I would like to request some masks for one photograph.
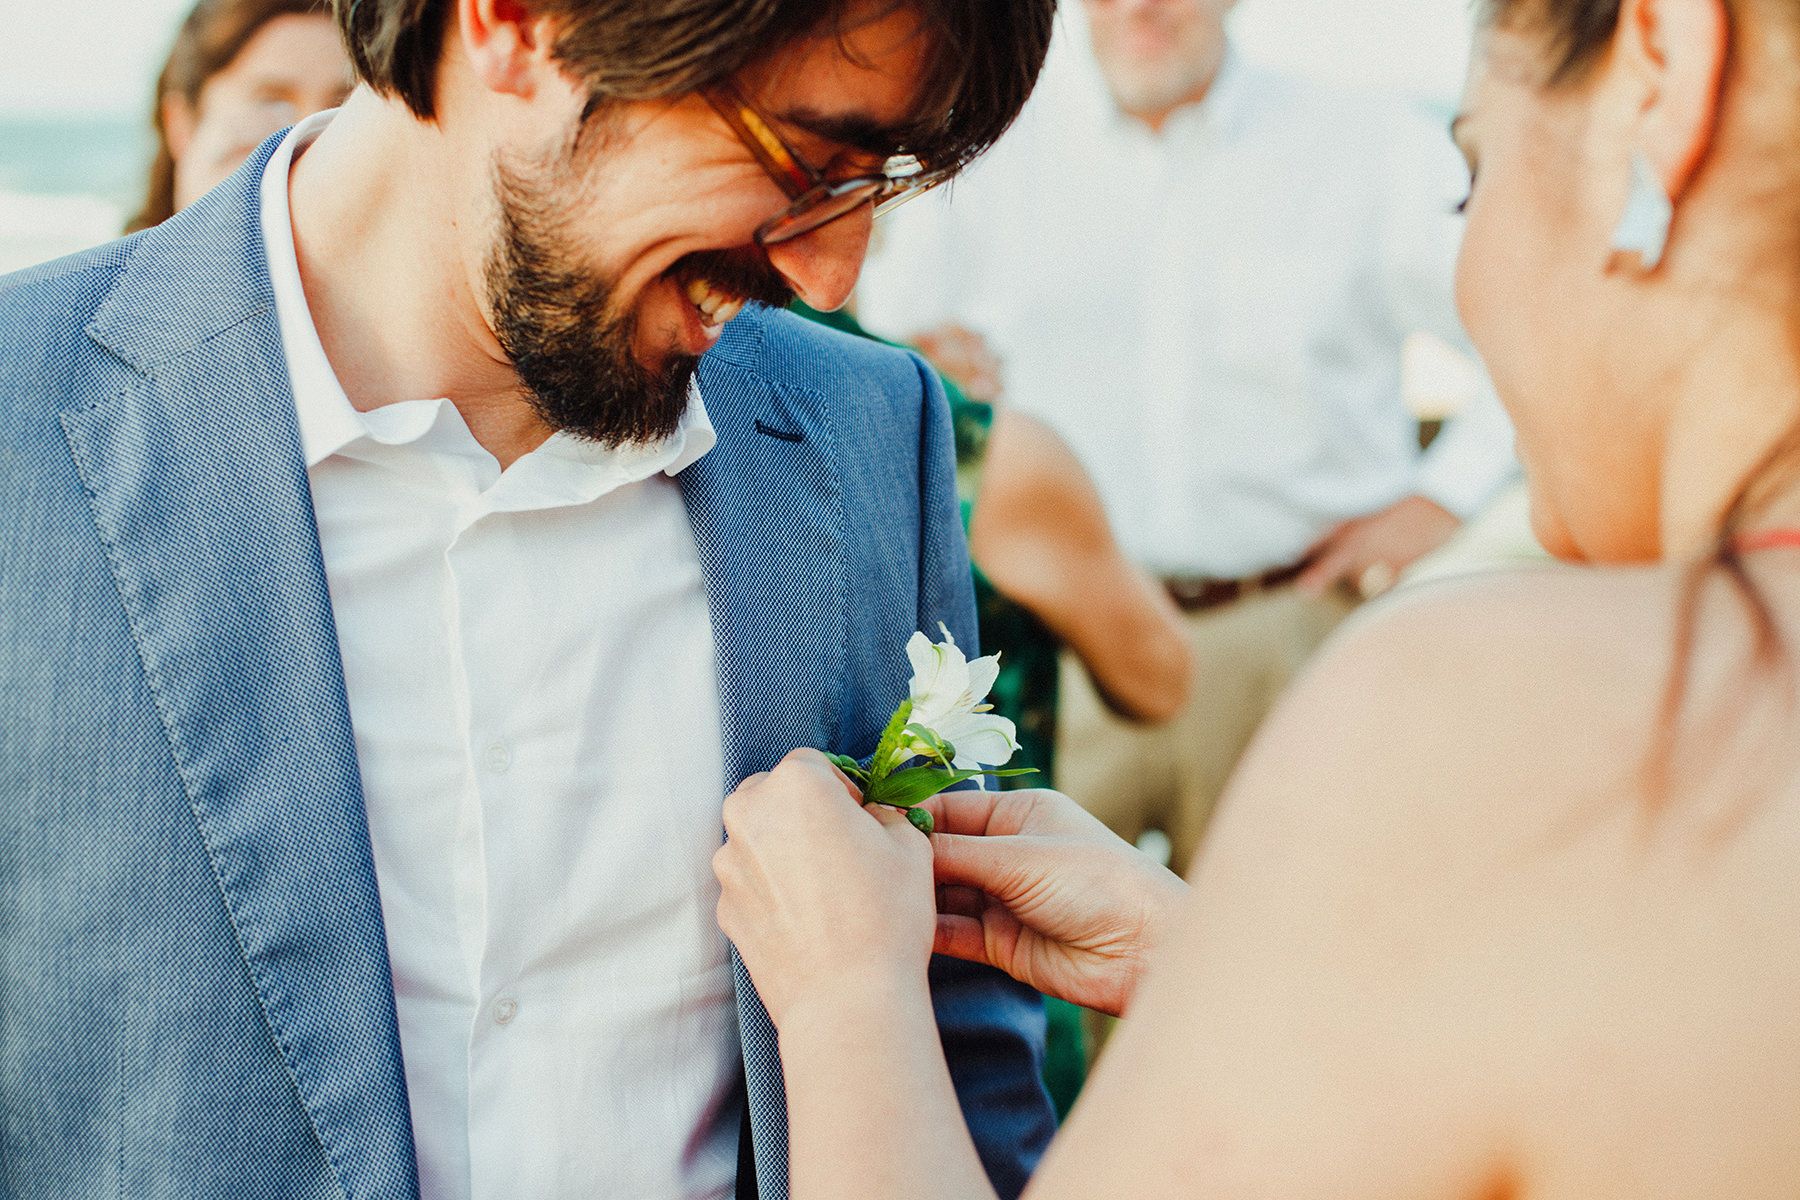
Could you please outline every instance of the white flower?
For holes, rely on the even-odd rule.
[[[959,771],[1006,764],[1018,749],[1015,724],[1008,719],[994,714],[984,701],[998,674],[998,654],[967,661],[946,626],[939,624],[944,636],[943,644],[932,644],[924,633],[915,633],[905,647],[913,668],[910,723],[926,727],[955,748],[954,765]],[[897,752],[897,762],[928,751],[918,739],[909,739]]]

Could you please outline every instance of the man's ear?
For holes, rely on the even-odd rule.
[[[548,20],[533,14],[523,0],[456,0],[459,34],[473,73],[491,91],[528,100],[535,98],[544,69],[554,69],[550,56],[553,39]]]
[[[196,110],[180,93],[166,93],[161,98],[159,105],[160,116],[171,159],[178,161],[183,157],[192,140],[198,121]]]
[[[1731,23],[1725,0],[1624,0],[1614,52],[1649,84],[1639,127],[1639,145],[1670,196],[1678,199],[1690,184],[1713,141],[1717,126],[1720,90],[1729,47]]]

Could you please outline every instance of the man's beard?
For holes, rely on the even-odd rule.
[[[659,372],[643,366],[633,352],[638,323],[634,313],[613,311],[614,280],[582,273],[574,265],[584,260],[567,230],[573,221],[551,188],[499,165],[495,173],[501,227],[486,267],[487,299],[495,336],[509,359],[536,414],[548,427],[609,446],[655,443],[672,435],[680,426],[699,358],[672,351]],[[725,294],[782,308],[794,294],[758,248],[746,247],[737,250],[694,252],[677,261],[666,274],[680,288],[702,277]],[[567,192],[578,195],[572,171],[563,172]]]

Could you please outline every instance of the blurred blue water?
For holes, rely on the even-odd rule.
[[[96,197],[133,210],[142,198],[147,168],[155,146],[146,119],[111,116],[25,116],[0,114],[0,191],[30,194],[82,194]]]

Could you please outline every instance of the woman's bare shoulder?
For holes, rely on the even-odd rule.
[[[1498,678],[1534,673],[1541,666],[1568,671],[1627,671],[1668,661],[1668,651],[1649,635],[1672,632],[1684,584],[1682,572],[1661,566],[1592,568],[1545,564],[1439,580],[1398,592],[1354,615],[1328,653],[1319,657],[1319,681],[1343,684],[1345,673],[1397,671],[1396,679],[1429,671],[1433,663],[1458,669],[1458,683],[1482,682],[1470,676],[1475,667],[1499,673]]]
[[[1777,1052],[1756,1028],[1758,1005],[1800,1019],[1800,968],[1780,948],[1800,909],[1788,880],[1800,837],[1787,739],[1765,738],[1773,770],[1749,787],[1742,757],[1678,769],[1665,796],[1650,787],[1686,587],[1680,571],[1646,570],[1547,570],[1441,585],[1396,598],[1349,626],[1272,718],[1235,779],[1195,870],[1196,902],[1160,990],[1138,1012],[1166,1029],[1187,1022],[1240,1032],[1243,1057],[1210,1049],[1209,1102],[1230,1111],[1265,1078],[1286,1077],[1289,1101],[1234,1133],[1273,1146],[1311,1123],[1320,1152],[1290,1165],[1343,1196],[1348,1176],[1370,1180],[1362,1195],[1400,1194],[1408,1146],[1432,1145],[1434,1158],[1410,1160],[1444,1185],[1439,1194],[1484,1194],[1530,1180],[1516,1194],[1632,1194],[1605,1170],[1621,1150],[1651,1162],[1657,1123],[1699,1120],[1722,1146],[1734,1137],[1701,1108],[1743,1094],[1800,1121],[1800,1044],[1786,1038]],[[1700,718],[1745,667],[1747,608],[1725,586],[1701,592],[1690,682]],[[1681,1053],[1682,1036],[1710,1047],[1704,1063]],[[1691,744],[1694,725],[1684,716],[1671,733]]]
[[[1427,585],[1368,607],[1338,632],[1271,715],[1238,768],[1202,857],[1242,862],[1277,844],[1312,857],[1306,872],[1361,887],[1363,871],[1430,890],[1440,872],[1481,872],[1546,835],[1571,811],[1571,802],[1630,796],[1641,785],[1652,751],[1674,648],[1680,579],[1656,569],[1606,571],[1536,568]]]
[[[1696,1160],[1667,1135],[1688,1130],[1731,1182],[1715,1194],[1747,1194],[1758,1165],[1744,1103],[1773,1122],[1800,1123],[1800,997],[1800,965],[1787,950],[1800,904],[1789,881],[1800,850],[1800,803],[1780,776],[1761,794],[1681,792],[1655,804],[1643,789],[1674,653],[1685,582],[1677,571],[1550,570],[1447,584],[1394,598],[1347,627],[1273,716],[1234,780],[1194,871],[1191,909],[1070,1124],[1067,1140],[1129,1185],[1113,1194],[1276,1194],[1319,1197],[1640,1195],[1643,1176]],[[1730,649],[1745,609],[1727,590],[1701,598],[1694,681],[1703,710],[1744,658]],[[1741,786],[1746,776],[1736,760],[1716,776]]]
[[[1621,739],[1642,742],[1651,729],[1672,667],[1683,584],[1680,573],[1662,568],[1597,569],[1539,567],[1422,585],[1364,610],[1347,623],[1302,677],[1268,731],[1268,740],[1311,739],[1323,726],[1341,732],[1334,744],[1360,762],[1394,753],[1440,760],[1449,768],[1527,749],[1536,760],[1559,760],[1564,749],[1589,760],[1617,761]],[[1562,770],[1561,761],[1546,761],[1549,769]]]

